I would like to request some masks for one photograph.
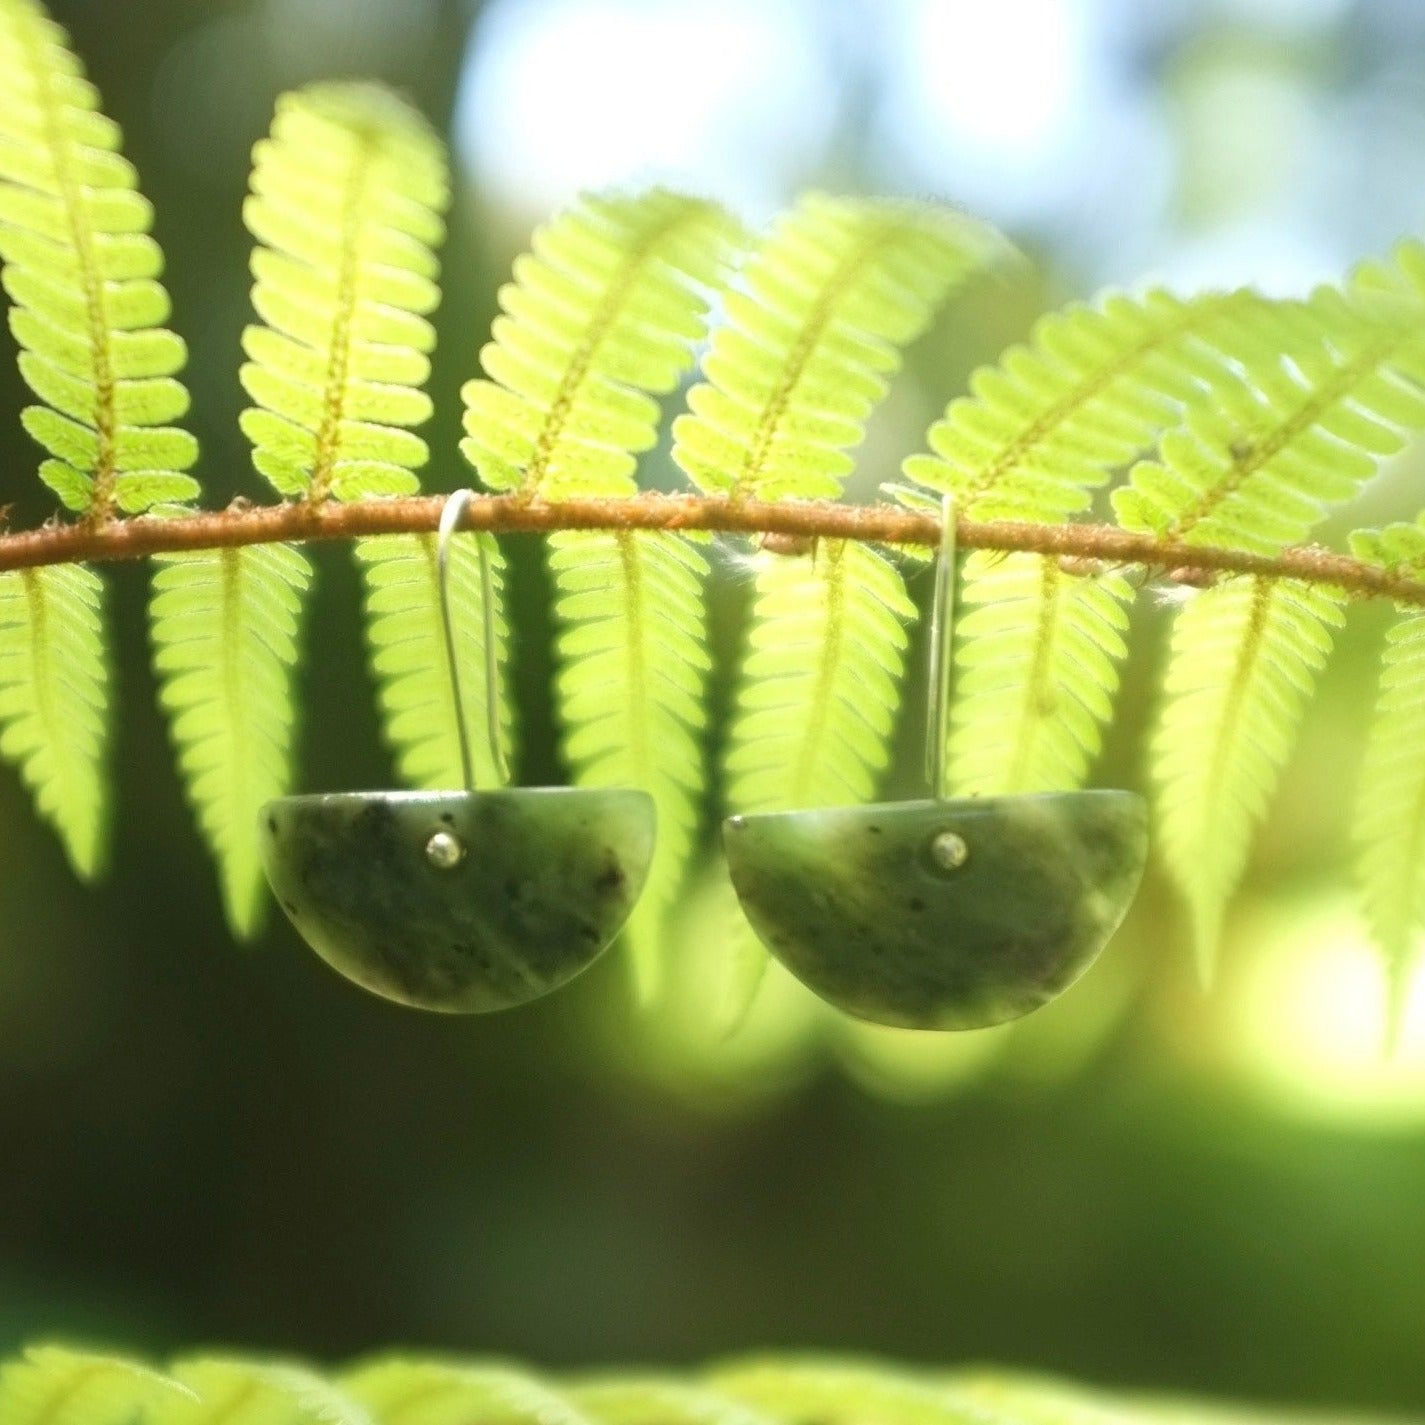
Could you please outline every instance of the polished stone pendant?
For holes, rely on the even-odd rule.
[[[1148,816],[1143,798],[1125,791],[1071,791],[961,799],[948,797],[946,768],[957,521],[952,496],[941,502],[941,528],[929,644],[926,770],[932,796],[926,800],[736,816],[725,821],[723,837],[733,885],[750,924],[769,951],[806,986],[846,1014],[875,1023],[913,1029],[968,1030],[993,1026],[1031,1013],[1070,986],[1096,958],[1127,912],[1145,867]]]
[[[268,805],[262,812],[261,847],[269,882],[292,923],[322,959],[355,983],[391,1000],[432,1011],[479,1013],[513,1007],[556,990],[590,965],[614,939],[632,910],[647,876],[654,846],[655,814],[651,798],[642,791],[538,788],[464,792],[369,792],[289,797]]]
[[[438,527],[437,560],[441,618],[465,790],[448,791],[372,791],[283,797],[260,810],[260,849],[269,884],[296,930],[324,961],[356,984],[398,1003],[435,1011],[478,1014],[518,1006],[556,990],[584,970],[611,944],[632,911],[648,875],[654,848],[657,815],[651,796],[637,789],[506,788],[476,791],[451,625],[448,577],[449,542],[474,493],[463,489],[447,499]],[[492,763],[504,773],[495,652],[498,643],[488,554],[482,542],[479,557],[483,593],[487,731]]]
[[[1143,871],[1147,844],[1146,809],[1142,798],[1121,790],[1019,796],[915,801],[731,818],[723,832],[731,876],[745,913],[763,943],[797,978],[834,1006],[859,1019],[906,1028],[960,1030],[987,1027],[1028,1014],[1067,988],[1095,959],[1126,913]]]

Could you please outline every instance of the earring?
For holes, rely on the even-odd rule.
[[[930,799],[734,817],[724,823],[724,840],[733,887],[759,939],[805,985],[850,1016],[896,1027],[949,1030],[983,1028],[1025,1015],[1058,995],[1086,970],[1116,930],[1136,892],[1147,855],[1147,814],[1142,797],[1118,790],[949,799],[946,772],[956,521],[950,497],[943,504],[931,633],[927,759]]]
[[[476,791],[460,690],[448,586],[448,545],[474,494],[462,489],[447,500],[438,529],[437,570],[441,613],[465,787],[463,791],[379,791],[281,797],[261,810],[261,852],[270,886],[296,930],[318,955],[347,978],[385,998],[428,1010],[477,1013],[505,1009],[548,994],[582,972],[608,947],[630,914],[646,880],[654,847],[656,813],[650,795],[633,789],[512,788]],[[497,702],[496,634],[488,553],[481,541],[488,731],[495,766],[504,771]]]

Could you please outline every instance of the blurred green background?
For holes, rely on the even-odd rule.
[[[110,585],[119,641],[114,868],[99,887],[79,887],[7,768],[0,778],[0,1349],[52,1334],[153,1351],[220,1341],[335,1358],[389,1344],[517,1355],[543,1365],[692,1360],[745,1348],[803,1344],[931,1361],[996,1360],[1112,1383],[1314,1403],[1425,1410],[1425,983],[1418,986],[1398,1058],[1378,1057],[1381,984],[1350,905],[1349,802],[1385,611],[1353,613],[1238,901],[1219,985],[1199,993],[1175,905],[1156,878],[1099,967],[1066,999],[1016,1028],[941,1039],[852,1029],[775,976],[743,1034],[725,1042],[707,1023],[722,943],[709,896],[690,895],[677,942],[678,985],[654,1015],[635,1013],[612,961],[545,1006],[477,1022],[426,1018],[367,999],[325,971],[280,923],[252,950],[232,946],[152,701],[140,569],[115,569]],[[917,350],[866,444],[858,495],[890,476],[964,377],[1057,300],[1150,275],[1186,288],[1242,281],[1291,292],[1425,227],[1425,8],[1410,0],[824,0],[53,0],[126,136],[158,214],[212,503],[261,494],[236,427],[238,335],[247,316],[246,158],[279,90],[318,76],[365,74],[397,84],[451,135],[461,160],[440,333],[432,487],[460,484],[457,385],[473,371],[499,282],[536,221],[583,185],[661,179],[717,194],[759,223],[802,187],[936,194],[1003,224],[1038,260],[1033,283],[970,294]],[[302,786],[311,789],[388,784],[356,622],[357,581],[343,549],[322,549],[303,680]],[[524,780],[561,778],[548,704],[546,591],[535,544],[512,540]],[[1137,784],[1166,618],[1146,599],[1102,781]],[[51,513],[14,415],[25,400],[9,357],[0,366],[0,496],[20,528]],[[1398,460],[1352,515],[1359,523],[1414,514],[1424,465],[1419,452]],[[733,653],[746,582],[724,561],[713,611],[721,653]],[[914,787],[920,719],[911,701],[892,790]]]

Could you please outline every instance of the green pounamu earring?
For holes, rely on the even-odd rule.
[[[261,855],[272,889],[296,929],[318,955],[347,978],[387,999],[435,1011],[480,1013],[510,1008],[554,991],[589,966],[614,939],[634,907],[648,874],[655,838],[655,806],[647,793],[633,789],[508,788],[477,792],[461,699],[448,593],[448,544],[474,493],[466,489],[451,496],[442,513],[438,539],[438,577],[446,656],[451,678],[465,789],[460,791],[359,792],[284,797],[261,810]],[[503,768],[497,701],[496,638],[488,554],[480,545],[484,603],[488,730],[495,766]]]
[[[733,817],[723,827],[732,882],[752,927],[773,955],[815,993],[854,1017],[890,1026],[946,1030],[980,1029],[1025,1015],[1061,993],[1091,964],[1123,919],[1141,878],[1147,851],[1147,813],[1142,797],[1117,790],[948,799],[945,769],[954,581],[955,508],[944,500],[932,625],[927,765],[932,797],[926,800]]]

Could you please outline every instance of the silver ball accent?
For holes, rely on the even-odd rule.
[[[451,870],[464,859],[466,849],[462,841],[452,833],[444,830],[436,830],[425,844],[425,856],[432,866],[439,870]]]
[[[957,870],[965,864],[969,856],[969,847],[964,838],[954,831],[946,830],[937,834],[930,842],[929,851],[932,860],[937,867],[947,872]]]

